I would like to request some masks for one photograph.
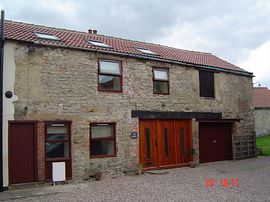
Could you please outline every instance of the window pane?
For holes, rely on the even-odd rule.
[[[120,75],[120,67],[119,63],[115,62],[100,61],[100,72],[103,73],[107,73],[116,74]]]
[[[169,93],[169,89],[168,82],[156,81],[154,81],[154,93],[168,94]]]
[[[111,76],[99,75],[99,84],[100,88],[105,90],[120,91],[121,89],[121,81],[119,76]]]
[[[67,140],[68,139],[68,135],[66,134],[49,134],[48,133],[47,140]]]
[[[91,137],[94,138],[106,138],[114,136],[112,135],[113,133],[113,126],[111,125],[105,125],[103,126],[91,126]]]
[[[91,155],[113,155],[115,154],[114,149],[114,141],[112,140],[105,140],[101,141],[92,141],[90,151],[91,151]]]
[[[67,158],[69,157],[69,153],[68,144],[67,142],[62,142],[58,143],[46,143],[46,158]]]
[[[67,128],[64,124],[63,126],[51,126],[47,127],[47,133],[55,133],[53,134],[58,133],[67,133]]]
[[[145,133],[146,138],[145,136],[146,141],[147,159],[149,159],[150,161],[151,157],[151,150],[150,135],[150,128],[146,128]]]
[[[149,54],[151,54],[158,55],[152,51],[148,50],[149,49],[138,48],[138,50],[144,53]]]
[[[154,79],[163,80],[168,80],[168,71],[166,70],[154,70]]]
[[[47,140],[67,140],[68,138],[68,128],[63,124],[63,126],[51,126],[47,127]],[[61,125],[62,125],[62,124],[58,124]]]
[[[103,42],[95,41],[93,41],[89,40],[89,43],[95,46],[107,47],[111,47],[109,45]]]
[[[55,40],[59,40],[59,38],[52,34],[40,33],[35,33],[35,35],[39,38],[44,39]]]

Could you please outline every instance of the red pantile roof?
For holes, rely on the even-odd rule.
[[[63,46],[71,48],[77,48],[101,51],[108,51],[112,53],[122,53],[127,54],[131,56],[144,57],[154,59],[160,59],[183,63],[192,64],[210,67],[214,67],[229,70],[246,73],[246,74],[251,75],[252,74],[244,70],[239,67],[232,64],[209,53],[190,51],[179,49],[169,47],[161,45],[130,40],[118,38],[96,34],[92,34],[84,32],[75,31],[43,26],[11,21],[5,21],[5,35],[6,39],[22,41],[35,43],[45,45]],[[61,40],[58,41],[54,40],[50,40],[38,39],[34,33],[39,32],[44,33],[53,34]],[[100,47],[89,44],[87,40],[94,40],[101,41],[111,46],[112,47]],[[158,55],[144,54],[136,48],[144,48],[150,50]]]
[[[254,107],[257,108],[262,108],[267,107],[267,108],[269,107],[270,109],[270,90],[266,87],[254,87],[253,90],[253,99]]]

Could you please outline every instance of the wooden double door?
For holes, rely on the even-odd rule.
[[[168,167],[180,164],[190,163],[188,162],[192,160],[192,141],[191,120],[176,120],[144,119],[139,122],[140,128],[139,142],[140,146],[140,162],[144,168],[153,168]]]

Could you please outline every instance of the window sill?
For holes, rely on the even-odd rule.
[[[70,158],[48,158],[44,161],[48,162],[53,161],[68,161],[72,159]]]
[[[112,157],[116,157],[116,155],[94,155],[90,156],[90,159],[99,158],[103,158]]]
[[[98,89],[99,92],[103,92],[114,93],[123,93],[123,91],[121,90],[114,90],[116,91],[112,90],[106,90]]]
[[[199,96],[203,99],[210,100],[215,100],[217,98],[213,97],[209,97]]]
[[[170,93],[152,93],[155,95],[170,95]]]

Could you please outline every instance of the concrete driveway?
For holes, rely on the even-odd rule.
[[[97,182],[92,182],[67,185],[59,185],[55,187],[47,187],[19,190],[14,190],[0,193],[0,200],[11,201],[90,201],[184,201],[270,201],[270,157],[257,157],[257,158],[235,161],[230,161],[202,164],[198,167],[194,168],[186,168],[170,169],[168,174],[160,175],[145,174],[140,176],[124,176],[113,179],[107,178]]]

